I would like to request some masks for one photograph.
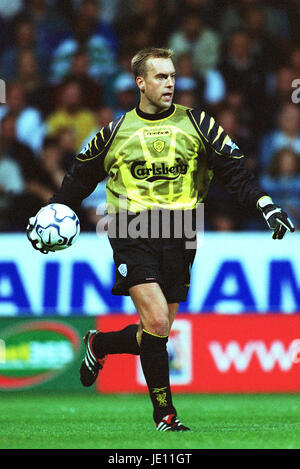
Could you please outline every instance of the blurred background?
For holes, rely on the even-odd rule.
[[[132,319],[136,311],[128,298],[113,297],[110,292],[114,279],[112,254],[106,238],[99,241],[95,233],[96,207],[106,199],[104,183],[83,203],[80,215],[82,234],[75,246],[64,252],[42,256],[30,247],[24,233],[28,218],[33,216],[59,186],[75,154],[79,152],[100,128],[135,106],[138,101],[137,88],[130,72],[130,59],[139,49],[149,46],[165,46],[174,49],[177,74],[175,102],[203,109],[213,116],[245,153],[247,165],[273,199],[285,208],[299,229],[300,223],[300,105],[296,103],[300,95],[292,84],[300,78],[300,0],[48,0],[0,0],[0,77],[6,83],[6,102],[0,105],[0,308],[2,330],[0,344],[0,389],[28,386],[50,378],[41,371],[58,369],[76,356],[75,379],[66,379],[62,388],[78,385],[77,372],[81,354],[80,338],[87,328],[102,327],[108,330]],[[180,316],[170,339],[171,375],[178,390],[199,391],[300,391],[299,368],[291,353],[300,327],[299,318],[300,298],[299,238],[297,232],[278,243],[273,240],[259,212],[245,213],[216,181],[211,188],[205,206],[205,244],[195,261],[188,301],[180,306],[180,312],[193,314]],[[101,387],[107,391],[122,391],[146,390],[139,369],[133,361],[131,379],[114,382],[114,366],[108,368]],[[31,336],[14,322],[17,317],[31,319]],[[45,314],[59,322],[36,325],[34,321]],[[69,329],[61,325],[68,319]]]
[[[147,46],[166,46],[174,49],[177,69],[176,103],[201,108],[212,114],[247,156],[247,165],[259,178],[263,186],[277,202],[285,207],[298,227],[300,223],[300,107],[292,103],[293,81],[300,78],[299,1],[261,0],[125,0],[18,0],[14,1],[2,0],[0,4],[0,77],[6,84],[6,103],[0,105],[0,231],[23,231],[27,221],[59,186],[72,158],[101,127],[136,105],[138,97],[135,84],[130,72],[130,61],[135,52]],[[206,204],[206,229],[214,231],[264,230],[264,224],[256,213],[245,217],[235,201],[218,185],[214,183]],[[99,187],[98,191],[84,203],[81,217],[83,230],[95,230],[95,208],[105,197],[104,187]]]

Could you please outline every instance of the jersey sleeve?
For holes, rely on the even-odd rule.
[[[101,129],[79,154],[75,157],[72,165],[70,169],[66,174],[60,188],[49,201],[49,203],[61,203],[67,205],[76,211],[80,207],[82,200],[89,196],[95,189],[98,183],[104,180],[108,175],[105,170],[104,165],[104,161],[112,141],[121,123],[122,117],[118,121],[114,121]]]
[[[192,111],[191,115],[191,119],[198,132],[205,149],[208,167],[212,170],[214,175],[231,194],[236,197],[239,203],[243,206],[251,209],[256,207],[258,200],[263,196],[268,194],[261,188],[253,173],[248,170],[244,163],[244,155],[241,149],[231,139],[222,127],[213,118],[203,111]]]

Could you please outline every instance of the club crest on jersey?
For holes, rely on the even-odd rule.
[[[126,277],[127,275],[127,265],[125,264],[120,264],[118,268],[118,270],[123,277]]]
[[[156,140],[155,142],[154,140],[153,146],[156,151],[160,153],[164,149],[165,145],[165,141],[161,140]]]
[[[153,162],[147,165],[146,161],[136,161],[132,163],[131,168],[131,175],[136,179],[141,180],[145,180],[151,182],[158,180],[172,180],[177,179],[180,175],[184,175],[187,173],[188,165],[183,162],[180,158],[176,158],[176,163],[172,165],[164,162]]]

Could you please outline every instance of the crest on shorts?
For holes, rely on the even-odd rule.
[[[160,153],[164,148],[165,146],[165,141],[161,140],[156,140],[155,142],[154,140],[153,146],[156,151]]]
[[[127,273],[127,265],[125,264],[120,264],[118,268],[118,270],[123,277],[126,277]]]

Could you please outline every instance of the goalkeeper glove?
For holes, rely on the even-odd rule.
[[[287,213],[282,210],[279,206],[275,205],[270,197],[265,196],[258,200],[258,206],[269,227],[273,232],[272,239],[282,239],[287,231],[294,232],[295,228],[292,222]]]
[[[44,254],[48,254],[49,251],[55,252],[47,247],[45,247],[39,238],[34,228],[35,222],[36,217],[31,217],[28,224],[26,228],[26,232],[28,240],[30,241],[34,249],[38,250],[39,251]]]

